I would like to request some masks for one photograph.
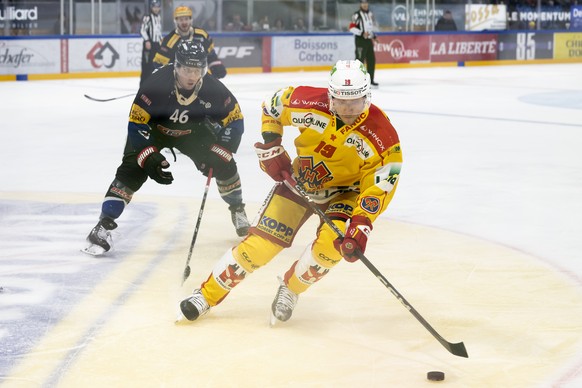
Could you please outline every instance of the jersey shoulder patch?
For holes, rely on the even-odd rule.
[[[262,105],[263,113],[275,119],[279,119],[281,117],[284,106],[285,105],[284,100],[288,99],[294,88],[292,87],[288,87],[277,90],[272,96],[265,99]]]
[[[384,153],[389,150],[395,145],[399,143],[399,139],[396,131],[387,117],[381,110],[374,105],[371,105],[366,120],[356,129],[359,133],[370,141],[379,154]]]
[[[329,113],[329,102],[328,93],[326,88],[321,88],[305,86],[301,86],[296,88],[295,88],[289,99],[289,106],[293,109],[316,109],[325,111]]]

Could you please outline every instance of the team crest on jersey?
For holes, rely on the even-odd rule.
[[[281,116],[283,107],[282,98],[283,92],[284,94],[284,89],[280,89],[271,97],[266,99],[262,105],[264,115],[270,116],[277,119]]]
[[[296,112],[292,112],[291,117],[292,124],[296,126],[309,128],[315,130],[320,133],[323,133],[329,122],[329,119],[323,116],[314,114],[311,112],[304,113]]]
[[[331,172],[323,161],[314,164],[313,157],[309,156],[310,157],[299,157],[299,181],[304,185],[305,185],[308,191],[314,191],[322,189],[326,183],[333,179]]]
[[[346,139],[345,144],[348,147],[355,147],[356,151],[358,155],[361,159],[365,160],[371,157],[374,153],[371,147],[359,136],[355,133],[351,133]]]
[[[374,214],[378,212],[380,208],[380,199],[376,197],[368,196],[364,197],[360,200],[360,207],[366,211],[371,214]]]

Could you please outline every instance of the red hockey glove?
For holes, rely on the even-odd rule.
[[[334,241],[334,247],[341,253],[345,260],[350,262],[354,262],[358,260],[357,252],[364,253],[369,235],[373,227],[371,222],[367,217],[357,215],[352,217],[349,226],[346,231],[343,241],[339,238]]]
[[[162,154],[158,151],[156,147],[148,146],[139,153],[137,157],[137,162],[139,166],[143,168],[150,178],[161,184],[167,185],[172,183],[173,179],[172,173],[163,169],[169,168],[170,164]]]
[[[261,169],[269,175],[273,179],[278,182],[283,182],[285,178],[282,173],[284,171],[291,173],[292,169],[290,157],[284,148],[281,144],[282,138],[280,137],[266,144],[256,142],[254,146],[258,157]]]

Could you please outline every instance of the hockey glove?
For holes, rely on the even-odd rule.
[[[227,73],[227,71],[225,67],[222,63],[221,61],[214,61],[209,64],[209,69],[211,73],[215,78],[220,79],[221,79],[225,77]]]
[[[170,185],[173,180],[172,172],[163,170],[169,168],[170,164],[162,154],[158,151],[156,147],[150,146],[145,148],[138,154],[137,161],[138,165],[143,168],[150,178],[161,184]]]
[[[358,260],[358,252],[363,254],[365,250],[368,238],[373,227],[371,221],[366,217],[357,215],[352,217],[349,226],[346,231],[343,241],[339,238],[334,241],[334,247],[341,253],[345,260],[350,262],[354,262]]]
[[[257,142],[254,146],[258,157],[261,169],[269,175],[273,179],[278,182],[282,182],[286,179],[281,172],[286,171],[291,174],[292,169],[290,157],[284,148],[281,144],[283,138],[279,137],[278,138],[266,144]]]
[[[204,176],[208,176],[209,169],[212,168],[216,171],[221,169],[221,167],[231,162],[233,158],[232,153],[226,148],[218,144],[212,144],[208,150],[208,154],[205,162],[200,165],[200,169]]]

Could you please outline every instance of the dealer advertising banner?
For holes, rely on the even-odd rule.
[[[0,74],[6,75],[11,74],[36,74],[61,73],[60,46],[61,41],[57,39],[7,39],[5,40],[0,40]]]
[[[382,35],[378,37],[378,41],[374,43],[374,48],[377,63],[404,63],[427,62],[430,60],[430,37],[427,35]]]
[[[582,32],[580,33],[558,33],[554,34],[554,59],[578,59],[582,58]]]
[[[497,57],[497,34],[482,34],[474,35],[466,34],[444,35],[439,34],[431,36],[430,49],[430,58],[431,62],[453,61],[486,60],[495,60]]]
[[[355,46],[353,36],[341,35],[323,35],[315,36],[304,35],[300,36],[274,36],[272,39],[272,67],[302,67],[325,66],[331,66],[340,59],[349,58],[353,58],[355,54]]]
[[[499,34],[498,38],[499,42],[498,47],[498,59],[513,60],[523,60],[548,59],[553,57],[553,33],[527,32],[521,32],[513,34]]]
[[[107,37],[93,38],[89,38],[73,39],[69,40],[69,67],[68,72],[106,72],[137,71],[141,71],[141,60],[142,42],[141,38],[119,38]]]

